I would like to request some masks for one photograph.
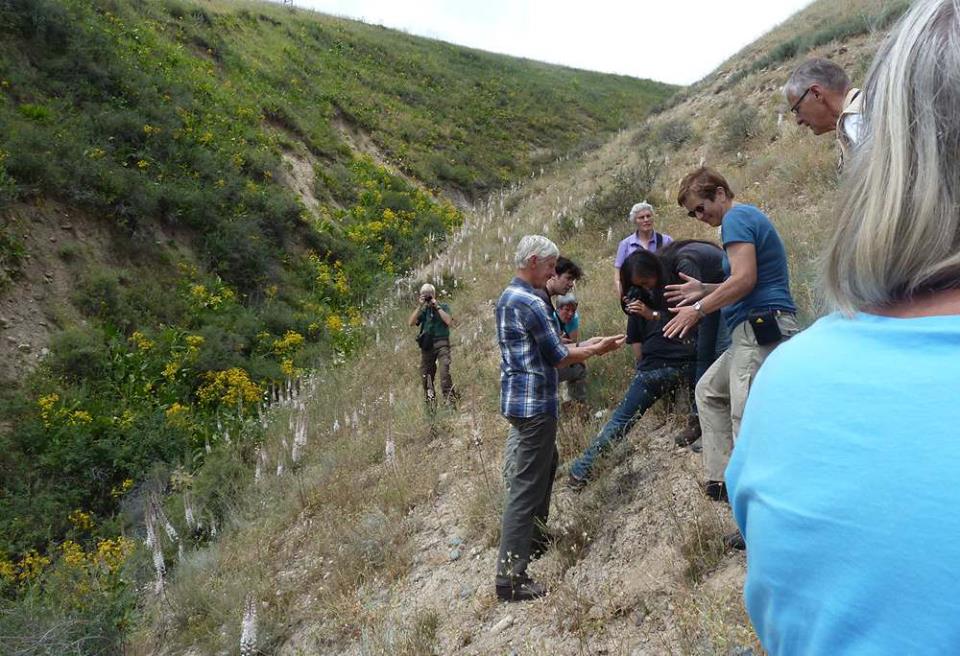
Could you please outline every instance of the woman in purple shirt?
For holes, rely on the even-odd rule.
[[[614,278],[618,299],[624,300],[624,291],[621,287],[620,269],[627,257],[641,250],[653,252],[671,243],[673,239],[667,234],[656,232],[653,221],[654,211],[652,205],[644,201],[632,206],[627,219],[635,225],[635,231],[619,243],[614,264]],[[631,343],[636,359],[640,359],[640,340],[636,338],[638,331],[635,325],[636,319],[629,314],[627,328],[628,336],[633,335],[634,339],[628,338],[628,343]]]

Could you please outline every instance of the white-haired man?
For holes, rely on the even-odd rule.
[[[838,170],[842,170],[844,161],[848,159],[860,141],[862,96],[861,90],[853,87],[845,71],[836,64],[826,59],[815,58],[802,63],[791,75],[783,89],[784,96],[799,126],[807,126],[816,136],[835,131],[839,152]]]
[[[516,275],[500,296],[496,308],[497,333],[501,354],[501,411],[510,423],[516,447],[512,452],[507,497],[503,517],[496,577],[496,593],[500,600],[519,601],[537,598],[545,594],[545,587],[531,580],[526,572],[533,546],[545,543],[545,527],[548,515],[552,485],[559,459],[555,439],[559,412],[557,367],[578,363],[618,348],[624,343],[624,335],[592,338],[578,345],[563,345],[546,304],[537,293],[554,273],[559,250],[552,241],[540,235],[529,235],[521,238],[516,255]]]
[[[408,319],[409,326],[421,326],[417,340],[421,350],[420,372],[424,391],[428,404],[436,400],[434,383],[439,365],[441,391],[445,400],[449,402],[456,396],[450,371],[451,362],[450,347],[450,330],[453,320],[449,306],[445,303],[439,303],[436,296],[436,288],[431,284],[427,283],[421,286],[417,306]]]

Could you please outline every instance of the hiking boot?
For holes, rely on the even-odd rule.
[[[688,419],[688,425],[686,429],[675,437],[675,444],[679,447],[685,447],[689,446],[698,440],[701,436],[702,432],[698,417],[692,417]]]
[[[496,593],[499,601],[515,602],[532,600],[540,598],[546,595],[547,591],[545,586],[532,580],[528,577],[514,579],[514,582],[506,584],[496,584]]]
[[[746,547],[744,538],[739,530],[723,536],[723,542],[726,549],[730,549],[744,551]]]
[[[702,439],[698,439],[692,443],[689,447],[690,450],[695,453],[701,453],[703,449],[702,443]]]
[[[703,486],[703,493],[710,498],[716,501],[728,502],[727,490],[724,481],[707,481]]]
[[[575,474],[570,473],[567,479],[566,484],[569,489],[575,492],[579,492],[583,490],[588,484],[588,480],[579,478],[574,475]]]
[[[545,533],[538,538],[533,539],[531,543],[530,556],[531,561],[539,558],[545,554],[546,552],[552,545],[555,540],[554,536],[549,533]]]

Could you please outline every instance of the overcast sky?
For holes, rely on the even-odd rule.
[[[294,0],[298,6],[361,20],[480,49],[604,72],[618,73],[678,84],[688,84],[703,78],[727,58],[808,4],[813,0],[600,0],[571,2],[559,0]]]

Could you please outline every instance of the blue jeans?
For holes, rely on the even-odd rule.
[[[637,371],[624,398],[615,410],[612,416],[593,441],[573,464],[570,471],[573,476],[582,480],[588,478],[596,460],[614,442],[622,440],[641,417],[656,401],[686,381],[688,377],[688,367],[665,367],[657,369]]]

